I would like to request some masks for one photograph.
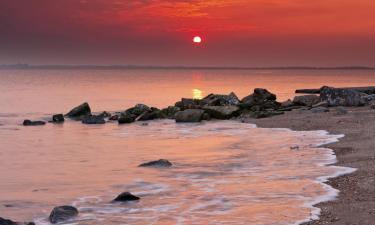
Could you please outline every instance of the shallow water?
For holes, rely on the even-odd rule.
[[[123,109],[139,102],[152,103],[158,106],[171,104],[181,96],[192,97],[194,89],[200,89],[203,93],[236,91],[241,97],[255,84],[247,86],[247,82],[227,83],[235,78],[244,77],[250,82],[261,82],[243,75],[241,71],[233,72],[233,76],[220,74],[220,79],[212,80],[214,71],[210,71],[203,75],[206,86],[193,85],[194,75],[184,71],[179,79],[174,80],[152,71],[132,78],[123,71],[113,71],[114,75],[105,76],[109,71],[67,71],[34,71],[0,71],[1,104],[0,125],[0,216],[20,221],[34,220],[37,224],[48,224],[46,217],[55,205],[72,204],[80,208],[80,217],[66,224],[250,224],[275,225],[294,224],[316,216],[319,210],[310,206],[314,203],[335,197],[338,192],[320,183],[328,177],[353,171],[350,169],[324,165],[335,163],[335,157],[331,150],[315,146],[336,141],[342,136],[328,135],[325,131],[296,132],[285,129],[262,129],[255,126],[234,121],[213,121],[200,124],[177,124],[169,120],[151,121],[146,127],[139,123],[120,126],[116,123],[88,126],[71,120],[59,125],[51,124],[40,127],[24,127],[19,124],[26,118],[36,119],[50,117],[51,113],[64,112],[84,100],[88,100],[96,111]],[[292,84],[280,84],[258,74],[254,77],[272,82],[256,85],[262,87],[271,86],[270,90],[285,98],[292,95],[288,89]],[[163,157],[175,164],[169,169],[138,168],[138,164]],[[110,204],[111,200],[123,191],[129,191],[141,197],[140,201],[127,204]],[[370,77],[358,75],[358,82],[346,83],[339,86],[356,86]],[[295,83],[298,88],[320,86],[316,84],[301,86]],[[291,150],[294,145],[300,146],[299,150]],[[285,76],[285,81],[292,78]]]

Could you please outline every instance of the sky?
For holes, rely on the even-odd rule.
[[[375,66],[375,0],[370,0],[0,0],[0,64],[22,63],[37,64],[91,64],[110,65],[115,64],[209,66],[351,66],[356,65]],[[201,44],[193,44],[193,36],[200,36],[203,40]]]

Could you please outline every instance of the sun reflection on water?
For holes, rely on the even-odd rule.
[[[202,99],[203,98],[202,95],[203,92],[201,90],[197,89],[193,89],[192,91],[193,97],[193,99]]]

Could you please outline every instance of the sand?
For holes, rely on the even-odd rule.
[[[262,119],[248,119],[246,122],[256,123],[259,127],[278,128],[289,128],[295,130],[326,130],[333,134],[345,134],[345,137],[338,142],[327,146],[335,151],[338,161],[337,165],[359,169],[354,173],[329,180],[328,184],[340,191],[338,198],[333,201],[318,204],[317,207],[322,208],[320,220],[307,223],[305,225],[329,224],[346,225],[371,225],[375,224],[375,109],[370,109],[370,107],[359,107],[357,108],[345,108],[349,112],[344,115],[340,115],[336,108],[330,108],[330,112],[326,113],[313,113],[307,110],[295,110],[280,116]]]

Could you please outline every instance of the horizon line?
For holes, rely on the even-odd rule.
[[[32,69],[91,69],[114,70],[139,69],[166,69],[187,70],[191,70],[195,69],[202,70],[375,70],[375,67],[367,66],[328,66],[248,66],[250,67],[244,66],[184,66],[180,65],[176,66],[169,66],[147,65],[128,65],[122,64],[106,65],[84,64],[75,65],[63,64],[32,64],[34,65],[26,64],[0,64],[0,69],[25,69],[23,70]]]

